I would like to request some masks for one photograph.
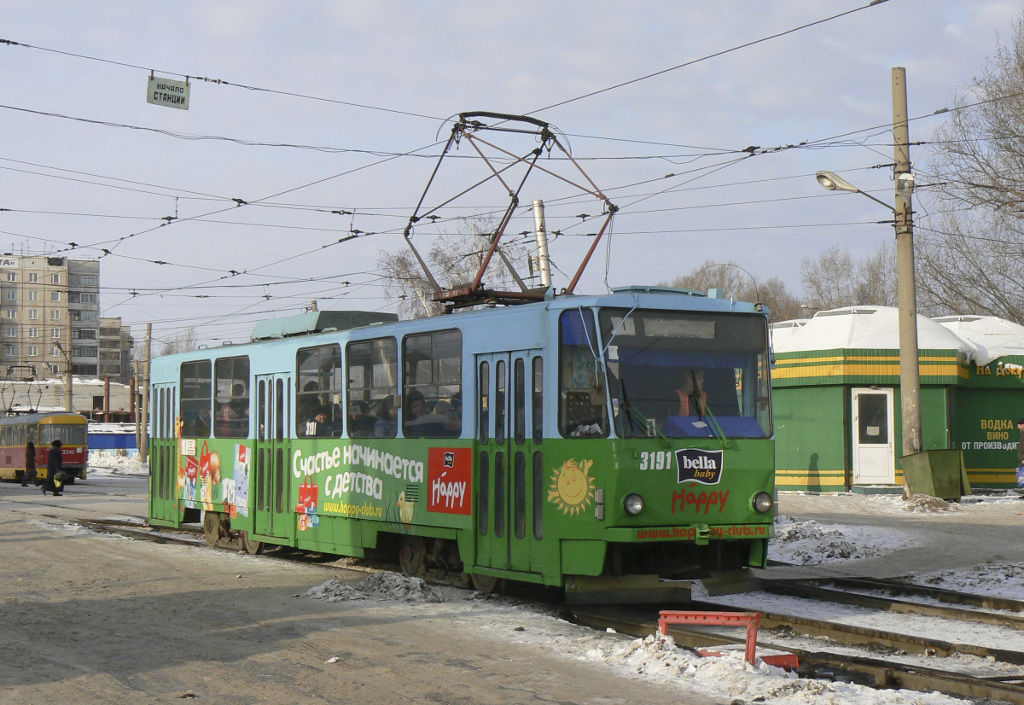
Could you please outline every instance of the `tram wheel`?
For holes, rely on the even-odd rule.
[[[206,512],[204,519],[204,536],[207,544],[211,547],[215,547],[219,540],[221,533],[221,518],[219,513],[213,512]]]
[[[264,547],[264,543],[261,541],[255,540],[251,538],[248,532],[245,531],[241,532],[244,547],[247,553],[251,555],[257,555],[263,553]]]
[[[489,594],[493,592],[499,579],[495,577],[475,573],[470,575],[474,589],[481,594]]]
[[[399,560],[401,568],[404,574],[415,577],[421,576],[424,571],[424,562],[426,550],[426,545],[423,538],[416,536],[403,536],[401,541],[399,555]]]

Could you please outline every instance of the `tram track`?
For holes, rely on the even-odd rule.
[[[927,692],[936,691],[962,698],[989,699],[1024,705],[1024,673],[1013,677],[985,677],[950,672],[919,665],[901,664],[890,659],[847,654],[830,651],[795,648],[784,640],[773,641],[772,631],[785,633],[800,627],[809,628],[817,626],[819,637],[850,635],[848,631],[832,629],[832,625],[761,612],[761,627],[758,647],[762,649],[779,649],[796,655],[800,662],[799,674],[804,677],[853,682],[882,689],[902,688]],[[610,628],[627,635],[642,638],[657,630],[657,613],[607,607],[572,611],[572,619],[578,624],[601,630]],[[696,649],[738,642],[736,633],[673,624],[667,631],[677,645]],[[903,639],[891,639],[885,632],[863,633],[864,641],[849,640],[851,645],[870,646],[877,650],[898,650],[895,643],[904,643]],[[687,606],[692,609],[723,610],[719,605],[696,603]],[[1016,664],[1024,654],[1004,652],[1002,656],[1010,656]]]
[[[760,615],[759,649],[781,649],[799,657],[801,676],[852,682],[879,688],[903,688],[927,692],[938,691],[956,697],[997,700],[1024,705],[1024,669],[1019,675],[987,676],[954,673],[916,664],[903,664],[891,657],[842,653],[843,647],[890,655],[911,654],[942,657],[960,654],[1004,664],[1024,666],[1024,652],[921,637],[754,608]],[[925,597],[946,603],[960,603],[980,609],[1018,611],[1024,607],[1016,601],[962,594],[888,581],[831,578],[823,580],[761,581],[762,590],[803,600],[817,600],[903,614],[914,614],[1024,630],[1024,616],[987,612],[955,606],[922,604],[912,599]],[[560,615],[580,625],[642,638],[657,631],[657,611],[633,607],[609,606],[563,609]],[[91,530],[166,544],[208,548],[201,527],[173,529],[117,520],[79,520],[74,522]],[[737,642],[736,632],[672,625],[668,631],[678,645],[694,649]],[[692,602],[685,609],[719,611],[745,609],[708,602]],[[822,649],[798,648],[791,643],[793,635],[828,643]],[[910,598],[883,597],[863,591],[886,592]],[[296,556],[286,553],[285,558],[294,560]]]

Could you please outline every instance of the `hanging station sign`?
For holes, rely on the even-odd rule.
[[[148,80],[147,102],[156,105],[186,110],[189,106],[190,85],[188,81],[179,81],[158,77],[151,74]]]

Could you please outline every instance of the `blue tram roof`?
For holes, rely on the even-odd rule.
[[[257,324],[251,341],[214,348],[208,348],[162,357],[179,360],[247,353],[242,348],[284,339],[298,341],[305,337],[313,338],[334,332],[374,329],[373,335],[398,335],[450,328],[466,329],[467,324],[477,329],[476,334],[495,342],[499,339],[511,340],[525,348],[542,344],[540,330],[530,323],[544,312],[593,307],[631,308],[635,307],[685,311],[758,314],[767,316],[767,310],[759,304],[726,299],[715,289],[707,293],[683,289],[654,286],[615,287],[610,294],[588,295],[565,294],[540,302],[468,311],[449,315],[401,321],[393,314],[352,311],[321,311],[268,320]]]
[[[398,314],[360,311],[313,311],[302,314],[257,322],[251,340],[257,341],[323,332],[333,329],[341,331],[370,325],[398,321]]]

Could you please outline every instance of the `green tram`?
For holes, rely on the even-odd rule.
[[[771,415],[767,316],[760,306],[678,289],[631,287],[600,296],[551,295],[539,302],[401,322],[382,314],[315,312],[259,324],[251,343],[163,356],[152,361],[150,523],[167,527],[202,521],[208,542],[243,546],[252,554],[271,544],[347,556],[397,559],[406,574],[439,576],[487,592],[502,578],[565,588],[567,599],[579,601],[640,601],[688,597],[688,580],[738,579],[746,568],[764,566],[773,524],[774,452]]]

